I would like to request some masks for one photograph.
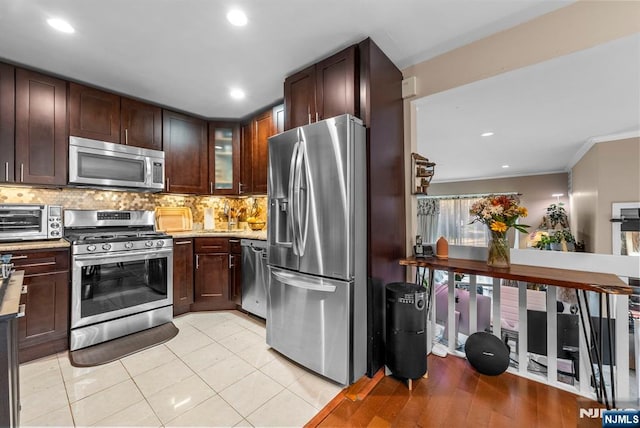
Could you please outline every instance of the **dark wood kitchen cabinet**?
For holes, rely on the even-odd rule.
[[[69,119],[70,135],[114,143],[150,149],[162,150],[162,108],[105,91],[70,82],[69,99]]]
[[[251,162],[252,150],[252,122],[241,124],[240,133],[240,180],[238,190],[238,195],[246,194],[250,194],[252,191],[251,185],[252,181],[252,166]]]
[[[195,266],[194,303],[190,306],[193,311],[208,310],[235,309],[235,303],[230,300],[230,274],[231,256],[229,252],[229,238],[194,238]]]
[[[353,45],[329,57],[286,78],[284,83],[285,105],[285,129],[289,129],[346,113],[358,116],[359,112],[359,94],[358,76],[356,68],[357,45]]]
[[[193,240],[188,238],[175,238],[173,245],[173,316],[185,313],[190,311],[190,307],[194,300],[194,286],[193,275],[194,271],[193,254]]]
[[[120,143],[120,96],[94,88],[70,82],[69,91],[69,128],[70,135],[103,141],[114,143]]]
[[[149,149],[162,150],[162,108],[132,99],[122,97],[120,106],[121,116],[120,143],[128,145]]]
[[[68,145],[68,136],[66,123],[67,99],[67,83],[62,80],[27,70],[16,68],[15,95],[15,181],[21,183],[51,185],[63,185],[67,183]]]
[[[19,360],[23,362],[60,352],[68,348],[68,337],[70,310],[69,253],[68,248],[56,249],[17,251],[13,251],[12,261],[15,265],[15,270],[24,270],[24,280],[23,284],[26,288],[26,293],[22,294],[21,303],[25,305],[25,316],[19,319],[18,328]]]
[[[274,134],[273,125],[272,110],[269,109],[256,117],[253,121],[252,140],[252,153],[251,157],[252,161],[252,192],[258,194],[267,194],[267,188],[268,152],[268,138]]]
[[[0,168],[0,182],[15,182],[15,176],[14,167],[15,163],[15,95],[15,67],[6,64],[0,63]]]
[[[241,162],[240,143],[240,133],[239,124],[232,122],[209,122],[209,164],[208,168],[209,178],[209,193],[217,195],[236,195],[240,194],[240,166]]]
[[[268,138],[284,130],[284,105],[280,104],[270,108],[252,117],[249,122],[243,124],[240,129],[241,143],[240,189],[239,194],[267,194],[268,152]]]
[[[163,147],[165,154],[166,182],[166,190],[171,193],[204,194],[209,193],[208,178],[207,121],[171,111],[163,110]]]
[[[237,307],[241,307],[242,291],[242,259],[240,239],[229,238],[230,254],[230,287],[231,292],[230,299]]]

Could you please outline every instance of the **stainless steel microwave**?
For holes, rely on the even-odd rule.
[[[41,240],[61,238],[63,234],[62,211],[62,206],[46,205],[22,204],[4,204],[0,206],[0,241],[10,241]]]
[[[114,189],[133,190],[151,192],[158,192],[164,190],[165,160],[165,155],[162,151],[146,149],[71,136],[69,140],[69,185]]]

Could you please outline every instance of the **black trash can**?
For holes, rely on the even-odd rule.
[[[387,284],[386,288],[386,365],[396,377],[407,379],[416,379],[421,377],[426,373],[427,367],[426,339],[425,337],[427,296],[424,288],[418,285],[404,282]]]

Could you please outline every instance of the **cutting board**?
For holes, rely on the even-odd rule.
[[[193,228],[192,213],[189,207],[157,207],[155,211],[156,225],[156,229],[159,231],[170,232],[189,231]]]

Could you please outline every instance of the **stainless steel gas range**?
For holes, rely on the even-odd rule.
[[[65,238],[71,242],[72,264],[71,331],[70,347],[72,351],[163,324],[173,319],[173,241],[171,237],[155,230],[154,211],[120,211],[64,210]]]

